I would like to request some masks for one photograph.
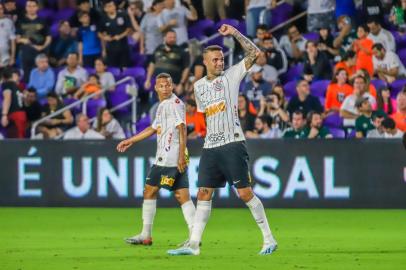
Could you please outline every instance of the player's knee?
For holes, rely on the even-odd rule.
[[[254,195],[251,189],[240,189],[242,190],[238,190],[238,193],[241,200],[245,202],[249,202],[253,197]]]
[[[198,194],[197,195],[197,199],[201,201],[210,201],[212,196],[212,192],[209,190],[205,188],[199,188]]]
[[[144,197],[144,199],[155,199],[157,196],[157,191],[159,190],[150,188],[145,188],[143,193]]]

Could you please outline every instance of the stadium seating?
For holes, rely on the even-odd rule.
[[[325,95],[327,88],[330,83],[330,80],[321,80],[317,81],[313,81],[310,86],[311,94],[318,97],[325,97]]]
[[[345,131],[343,129],[337,128],[330,128],[330,130],[329,128],[330,132],[334,138],[345,138]]]

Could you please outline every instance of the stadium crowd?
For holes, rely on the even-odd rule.
[[[75,101],[103,90],[108,91],[92,96],[98,113],[82,114],[80,108],[73,108],[38,125],[35,138],[97,139],[112,138],[121,139],[130,134],[120,126],[127,118],[125,112],[112,113],[108,110],[129,97],[125,87],[115,86],[118,80],[128,75],[136,78],[139,90],[138,130],[152,122],[157,105],[157,98],[153,91],[154,77],[163,71],[172,75],[176,94],[185,100],[188,138],[205,137],[205,122],[203,114],[197,110],[193,92],[193,83],[206,75],[202,56],[189,51],[191,38],[203,39],[215,33],[218,26],[225,22],[231,24],[252,39],[262,51],[241,85],[238,112],[246,138],[400,138],[406,130],[406,16],[406,1],[368,0],[317,0],[299,1],[253,0],[249,1],[237,0],[143,0],[66,1],[4,0],[0,3],[0,71],[2,80],[0,97],[1,117],[0,137],[13,138],[28,138],[33,123]],[[307,11],[307,15],[281,30],[269,31],[275,26],[303,11]],[[243,58],[241,50],[237,47],[232,56],[235,62]],[[214,38],[208,43],[223,45],[223,39]]]

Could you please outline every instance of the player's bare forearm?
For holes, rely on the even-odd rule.
[[[131,138],[130,139],[132,143],[136,143],[141,141],[151,136],[156,133],[156,130],[150,126],[148,127],[138,134],[136,135]]]
[[[232,35],[239,42],[242,47],[244,51],[246,56],[245,59],[245,63],[246,69],[248,69],[252,67],[252,66],[255,62],[260,52],[259,48],[248,38],[243,35],[237,30],[235,30]]]
[[[178,168],[179,172],[183,173],[186,170],[187,164],[185,155],[186,147],[187,134],[186,131],[185,124],[181,124],[176,127],[178,129],[179,133],[179,149]]]

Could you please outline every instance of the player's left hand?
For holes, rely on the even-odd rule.
[[[232,35],[238,30],[232,26],[227,24],[223,24],[219,29],[218,31],[221,35],[225,36]]]
[[[181,173],[185,172],[186,168],[187,168],[187,164],[186,159],[184,155],[180,155],[178,161],[178,165],[177,167],[179,172]]]
[[[119,143],[116,149],[117,149],[117,151],[122,153],[124,152],[133,144],[131,140],[130,139],[126,139],[128,140],[125,140]]]

